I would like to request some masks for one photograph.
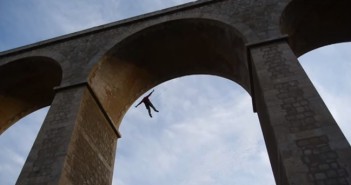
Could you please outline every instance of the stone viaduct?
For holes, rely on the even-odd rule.
[[[108,24],[0,53],[0,116],[0,133],[4,131],[22,117],[42,107],[52,105],[16,184],[21,185],[76,185],[80,184],[109,185],[112,180],[114,159],[117,140],[120,136],[118,129],[125,112],[138,97],[151,88],[165,81],[185,75],[198,74],[208,74],[220,76],[231,80],[239,84],[251,95],[254,108],[259,117],[276,183],[280,185],[351,185],[351,148],[323,101],[298,62],[297,57],[318,47],[339,42],[351,41],[351,1],[347,0],[201,0],[191,3]]]

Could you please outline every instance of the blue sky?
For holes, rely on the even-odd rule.
[[[118,142],[113,185],[152,185],[156,184],[199,185],[245,184],[256,185],[273,185],[274,182],[268,158],[256,114],[252,113],[250,96],[238,85],[228,80],[219,77],[203,75],[178,78],[164,83],[156,87],[151,99],[160,112],[155,114],[152,119],[148,117],[146,110],[142,107],[130,109],[123,120],[120,131],[123,136]],[[73,1],[63,0],[0,0],[0,51],[6,50],[103,24],[191,1],[181,0],[135,0],[131,1],[123,0],[77,0]],[[351,109],[349,109],[351,89],[351,72],[351,44],[345,43],[321,48],[298,58],[332,113],[349,140],[351,139],[351,117]],[[15,183],[48,108],[44,108],[24,118],[10,128],[0,136],[0,185],[11,185]]]

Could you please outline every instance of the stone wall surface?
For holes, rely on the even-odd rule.
[[[90,92],[86,89],[83,96],[84,97],[81,103],[81,106],[77,120],[77,126],[74,131],[71,145],[69,149],[64,168],[64,173],[60,184],[89,184],[93,185],[98,184],[102,185],[106,184],[107,185],[112,183],[112,179],[113,171],[115,150],[117,137],[116,135],[101,111]]]
[[[76,117],[80,106],[80,98],[84,91],[72,89],[74,90],[67,90],[60,93],[57,93],[46,118],[33,146],[16,184],[24,185],[27,184],[46,184],[49,182],[53,184],[57,184],[60,178],[68,147],[70,144],[75,124]]]
[[[351,168],[347,165],[340,165],[348,163],[349,157],[345,157],[345,149],[347,149],[347,156],[351,155],[347,140],[339,129],[338,126],[297,60],[287,43],[283,41],[277,41],[274,43],[253,47],[251,51],[256,83],[255,93],[258,93],[257,101],[261,102],[257,109],[262,127],[270,127],[266,129],[265,137],[270,137],[275,139],[267,143],[269,153],[271,153],[271,160],[281,161],[274,166],[276,179],[284,178],[276,184],[294,183],[299,184],[349,184],[350,180],[349,172]],[[338,134],[334,130],[339,130]],[[273,142],[276,144],[269,144]]]

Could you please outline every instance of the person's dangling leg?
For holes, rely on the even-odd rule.
[[[145,107],[148,111],[150,117],[152,117],[152,116],[150,108],[150,104],[148,103],[146,103],[144,102]]]
[[[150,107],[147,107],[148,112],[150,117],[152,117],[151,111]]]
[[[152,105],[154,104],[150,103],[151,108],[156,112],[160,112]]]

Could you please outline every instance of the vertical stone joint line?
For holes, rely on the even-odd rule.
[[[87,82],[86,85],[94,100],[97,104],[99,108],[108,122],[109,124],[110,125],[117,136],[119,138],[121,138],[121,135],[117,128],[115,126],[113,122],[108,115],[104,109],[101,103],[93,90]]]
[[[69,89],[82,86],[86,86],[92,96],[94,100],[97,104],[99,108],[103,114],[105,118],[108,122],[119,139],[120,137],[121,139],[121,135],[120,133],[113,123],[113,122],[108,115],[104,109],[101,103],[91,87],[90,86],[85,80],[84,82],[80,82],[72,85],[64,86],[54,87],[54,91],[57,92],[63,90]]]

